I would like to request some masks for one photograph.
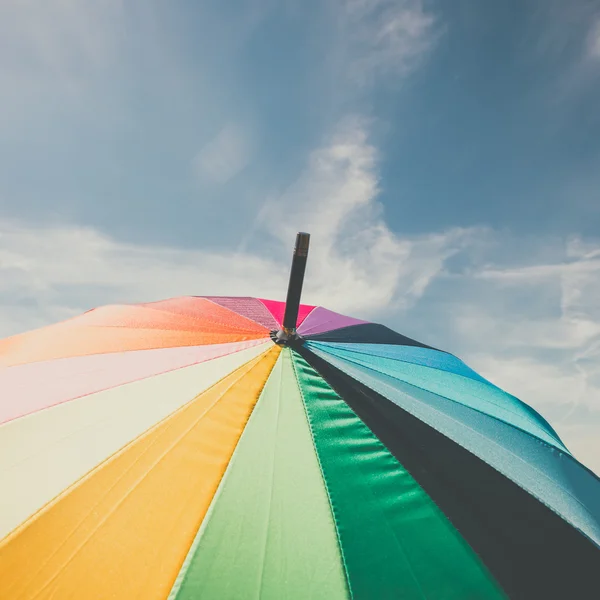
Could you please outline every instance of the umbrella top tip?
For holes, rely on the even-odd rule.
[[[307,255],[309,247],[310,239],[310,234],[305,232],[298,232],[296,238],[295,246],[294,250],[295,254],[299,254],[305,256]]]

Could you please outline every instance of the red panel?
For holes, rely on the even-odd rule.
[[[285,309],[285,302],[275,301],[263,299],[259,299],[271,313],[279,325],[282,325]],[[300,325],[312,310],[317,307],[310,305],[301,304],[299,308],[299,312],[296,327],[299,327]]]

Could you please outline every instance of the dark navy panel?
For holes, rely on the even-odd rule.
[[[390,450],[432,498],[481,558],[510,597],[516,599],[593,598],[597,596],[600,568],[600,548],[574,528],[558,515],[504,475],[458,444],[376,392],[347,375],[306,348],[300,348],[299,352],[315,368]]]
[[[372,323],[355,325],[317,334],[304,336],[307,340],[329,342],[363,343],[386,344],[391,344],[429,348],[431,347],[398,333],[383,325]]]

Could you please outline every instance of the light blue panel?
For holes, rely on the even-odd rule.
[[[457,443],[493,467],[544,503],[600,546],[600,480],[571,456],[506,423],[436,394],[398,380],[390,376],[345,360],[313,347],[315,354],[375,391]]]
[[[455,356],[438,350],[414,346],[407,346],[392,344],[341,343],[335,342],[327,342],[307,341],[305,345],[311,348],[319,348],[328,351],[336,349],[374,357],[388,358],[399,361],[425,366],[450,372],[493,385],[469,367],[462,361]]]
[[[320,350],[331,356],[336,356],[351,363],[365,367],[441,396],[474,409],[519,428],[554,446],[564,452],[569,452],[556,433],[541,415],[520,400],[483,380],[464,376],[455,372],[365,353],[340,347],[340,344],[331,344],[321,343],[318,347],[312,343],[307,343],[308,347],[315,351]]]

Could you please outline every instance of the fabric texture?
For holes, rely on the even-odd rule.
[[[349,598],[346,581],[330,506],[291,361],[290,349],[285,349],[272,372],[241,439],[208,514],[187,558],[170,597],[179,600],[200,598],[282,600],[322,599],[339,600]]]
[[[206,298],[247,318],[270,330],[277,329],[279,325],[271,313],[259,299],[250,297],[227,297],[207,296]]]
[[[0,428],[0,539],[72,484],[123,447],[238,368],[270,348],[271,344],[262,345],[222,357],[83,396],[8,422]]]
[[[286,303],[250,297],[201,296],[173,298],[156,302],[101,307],[64,322],[0,340],[0,598],[14,600],[66,599],[223,600],[378,599],[463,600],[596,598],[600,563],[600,480],[571,454],[550,424],[526,403],[495,386],[456,357],[384,327],[313,305],[300,305],[297,325],[299,336],[287,349],[274,344],[270,334],[281,326]]]
[[[274,301],[272,300],[260,299],[260,300],[270,312],[280,328],[282,326],[285,309],[285,302]],[[297,327],[301,326],[304,320],[316,307],[311,305],[300,304],[297,321]]]
[[[294,363],[337,525],[351,592],[353,599],[440,598],[461,600],[465,598],[504,598],[503,593],[474,552],[409,473],[352,410],[301,356],[295,356]]]
[[[600,558],[600,550],[593,542],[551,509],[464,447],[462,438],[458,443],[376,391],[310,351],[301,348],[302,355],[335,390],[423,487],[481,559],[511,599],[586,597],[597,587],[597,570]],[[515,456],[508,460],[519,462]]]
[[[130,598],[162,599],[167,596],[221,479],[229,460],[280,350],[273,348],[225,378],[94,470],[6,538],[0,547],[0,597],[16,600],[35,598]],[[173,511],[173,501],[179,508]]]
[[[298,329],[298,333],[302,335],[313,335],[353,325],[365,324],[365,321],[346,316],[329,310],[322,307],[315,307],[301,323]]]

